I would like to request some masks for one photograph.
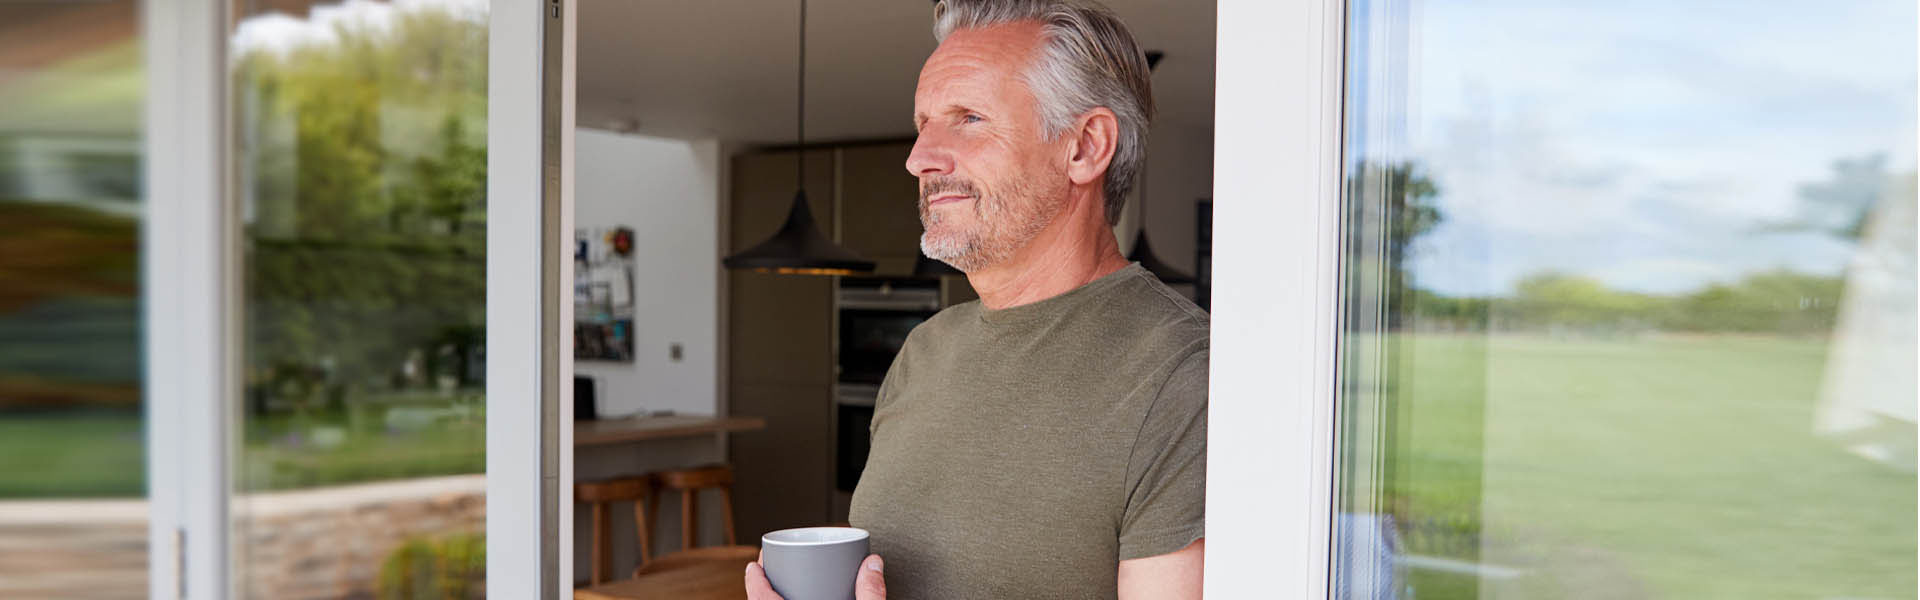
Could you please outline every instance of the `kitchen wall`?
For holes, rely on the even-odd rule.
[[[582,128],[576,134],[575,223],[581,229],[622,226],[634,229],[635,359],[632,363],[575,361],[576,372],[599,380],[599,411],[604,417],[664,410],[685,414],[714,414],[716,410],[719,264],[716,255],[724,163],[720,143],[710,140],[684,140],[643,136]],[[671,345],[681,345],[681,358],[675,361],[669,354]]]
[[[1130,251],[1135,233],[1143,222],[1155,252],[1162,260],[1175,265],[1190,275],[1195,275],[1195,200],[1212,197],[1213,138],[1211,125],[1203,126],[1162,122],[1155,125],[1149,136],[1146,174],[1146,191],[1152,198],[1143,204],[1138,185],[1115,232],[1124,252]],[[1193,285],[1181,285],[1174,288],[1192,297]]]

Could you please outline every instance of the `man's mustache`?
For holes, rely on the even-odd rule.
[[[972,182],[961,177],[948,175],[923,180],[920,187],[919,206],[924,209],[928,204],[931,197],[941,194],[955,192],[974,198],[980,198]]]

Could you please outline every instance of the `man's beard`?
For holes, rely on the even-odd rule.
[[[921,250],[927,257],[943,261],[963,272],[971,272],[1004,262],[1030,242],[1051,223],[1064,199],[1064,194],[1048,194],[1030,184],[1027,177],[1012,177],[999,193],[984,194],[969,180],[950,175],[933,177],[922,182],[918,207],[924,231],[921,240]],[[933,195],[956,191],[970,197],[974,220],[966,229],[955,223],[942,224],[948,216],[930,209],[928,201]]]

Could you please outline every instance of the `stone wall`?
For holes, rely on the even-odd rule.
[[[235,499],[237,575],[243,583],[244,597],[262,599],[375,598],[381,564],[396,548],[412,538],[437,539],[460,533],[485,533],[485,482],[483,474],[405,480],[244,496]]]

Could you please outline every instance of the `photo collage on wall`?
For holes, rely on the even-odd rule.
[[[574,297],[574,356],[576,360],[630,362],[634,360],[634,337],[633,230],[626,227],[576,229]]]

